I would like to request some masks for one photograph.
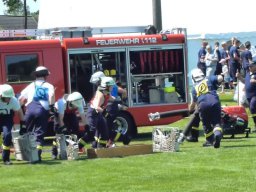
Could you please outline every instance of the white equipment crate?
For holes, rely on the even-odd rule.
[[[179,144],[177,141],[179,137],[180,133],[178,128],[162,126],[163,127],[159,126],[155,128],[154,128],[152,133],[153,145],[153,152],[174,152],[179,151]]]
[[[37,162],[39,160],[37,146],[36,140],[36,136],[32,133],[30,133],[30,132],[23,135],[19,135],[19,131],[17,130],[16,130],[12,132],[12,138],[13,142],[15,151],[15,156],[16,160],[19,160],[28,161],[31,163]]]

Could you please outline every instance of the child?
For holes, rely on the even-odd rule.
[[[227,59],[221,59],[220,62],[222,65],[222,71],[221,75],[225,76],[224,77],[224,80],[221,86],[221,92],[219,93],[224,93],[224,89],[226,84],[230,85],[229,86],[229,88],[231,88],[230,83],[231,83],[230,80],[230,76],[228,66],[226,60]]]

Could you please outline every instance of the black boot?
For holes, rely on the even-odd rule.
[[[186,136],[186,140],[189,142],[198,142],[198,138],[192,136],[188,136],[187,138]]]
[[[52,159],[55,160],[57,159],[58,154],[58,150],[56,145],[53,145],[52,148]]]
[[[38,149],[38,162],[41,162],[42,160],[41,156],[42,152],[42,149]]]
[[[10,160],[10,150],[3,150],[2,155],[3,161],[5,165],[11,165],[12,163]]]

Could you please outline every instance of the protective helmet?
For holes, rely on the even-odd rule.
[[[83,96],[78,92],[74,92],[70,94],[69,94],[67,98],[68,103],[69,102],[76,107],[80,107],[83,106]]]
[[[222,75],[217,75],[217,79],[218,83],[220,83],[224,80]]]
[[[38,66],[34,72],[34,75],[37,77],[44,77],[49,75],[50,74],[49,70],[45,67],[43,66],[39,66],[39,68]]]
[[[12,87],[13,86],[11,86],[7,84],[2,84],[4,85],[0,85],[0,93],[1,97],[5,97],[9,98],[14,97],[14,91]]]
[[[100,81],[100,78],[105,77],[104,73],[101,71],[97,71],[99,72],[96,72],[92,75],[90,79],[90,83],[96,84],[97,83]]]
[[[108,86],[114,86],[115,84],[115,82],[113,78],[111,77],[103,77],[102,79],[101,77],[101,82],[100,86],[103,88],[106,88]]]
[[[197,68],[195,69],[194,69],[191,71],[192,79],[193,84],[197,83],[201,81],[205,78],[205,76],[201,69]]]

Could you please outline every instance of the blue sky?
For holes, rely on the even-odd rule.
[[[27,0],[27,4],[29,5],[31,13],[32,12],[36,12],[39,8],[39,6],[40,0],[37,0],[36,4],[33,0]],[[3,4],[2,0],[0,0],[0,15],[3,15],[4,14],[5,6]]]

